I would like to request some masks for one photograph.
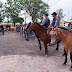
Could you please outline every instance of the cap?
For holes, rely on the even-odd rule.
[[[48,16],[48,14],[44,14],[47,16]]]

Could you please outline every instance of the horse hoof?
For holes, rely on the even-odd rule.
[[[56,51],[58,51],[58,48],[56,48]]]
[[[66,66],[67,65],[63,63],[62,66]]]
[[[42,49],[39,50],[42,51]]]
[[[62,54],[63,57],[65,54]]]
[[[48,55],[45,55],[46,58]]]
[[[71,68],[68,70],[72,71],[72,68]]]

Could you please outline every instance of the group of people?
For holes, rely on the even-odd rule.
[[[17,25],[16,27],[16,31],[19,32],[20,32],[20,34],[24,35],[26,40],[29,41],[29,32],[28,34],[27,30],[29,27],[31,23],[31,21],[29,24],[21,25]],[[35,33],[31,32],[32,36],[34,36],[34,34]]]
[[[45,21],[43,17],[41,17],[41,23],[40,24],[46,28],[52,28],[52,25],[54,27],[59,26],[60,22],[60,21],[59,17],[58,17],[56,12],[54,12],[51,14],[53,18],[52,24],[51,22],[51,26],[50,23],[50,19],[48,18],[48,14],[45,14]]]

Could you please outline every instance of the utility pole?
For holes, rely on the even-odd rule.
[[[68,11],[68,22],[69,20],[69,9]]]
[[[25,14],[25,25],[26,23],[26,12]]]

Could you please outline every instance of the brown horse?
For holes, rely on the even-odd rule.
[[[44,44],[45,50],[45,55],[48,55],[47,43],[50,43],[51,41],[49,33],[47,35],[47,29],[40,25],[39,23],[35,22],[30,26],[28,31],[32,31],[40,37],[40,40],[42,40]],[[58,44],[57,46],[59,46]]]
[[[55,28],[55,29],[51,31],[51,42],[52,44],[56,42],[60,39],[62,40],[62,44],[64,45],[65,53],[65,60],[63,64],[64,65],[66,65],[67,61],[67,57],[68,49],[70,50],[70,54],[71,64],[70,70],[72,70],[72,33],[64,29],[60,28]]]

